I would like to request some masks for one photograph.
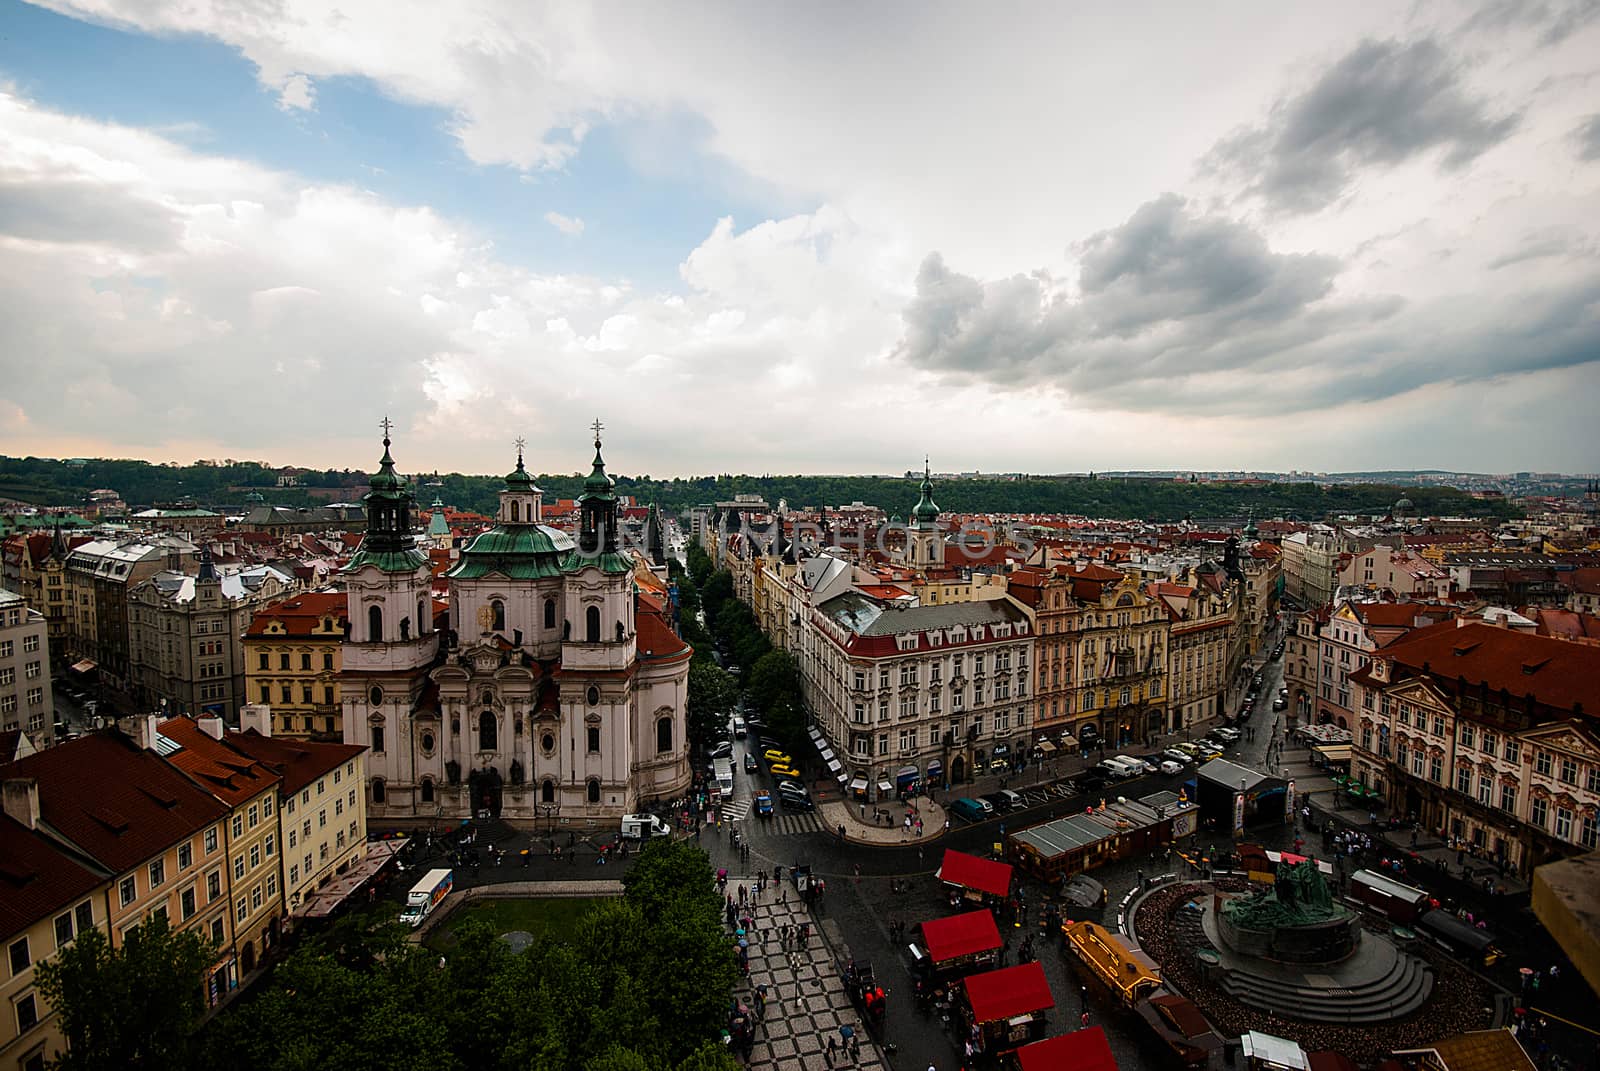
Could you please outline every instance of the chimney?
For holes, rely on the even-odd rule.
[[[208,715],[196,719],[196,725],[203,732],[214,739],[221,740],[224,734],[224,722],[220,716]]]
[[[3,790],[4,812],[9,816],[31,830],[37,828],[40,816],[40,806],[37,780],[32,778],[15,778],[5,780]]]
[[[153,749],[157,731],[158,717],[154,713],[117,718],[117,728],[127,736],[142,750],[149,750]]]
[[[240,714],[240,731],[254,730],[260,735],[268,737],[272,736],[272,725],[271,710],[269,706],[264,704],[246,704],[241,707]]]

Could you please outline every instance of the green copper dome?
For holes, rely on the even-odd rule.
[[[525,469],[522,451],[519,445],[516,468],[505,477],[506,490],[536,493],[540,490],[535,486],[530,474]]]
[[[406,493],[405,482],[395,473],[394,462],[390,453],[390,440],[387,433],[383,440],[385,450],[380,462],[380,469],[370,480],[370,491],[367,497],[394,498],[404,497]]]
[[[940,513],[940,509],[933,500],[932,493],[933,487],[928,463],[925,458],[925,468],[924,479],[920,486],[920,498],[912,512],[912,519],[920,524],[931,524],[936,521]]]
[[[584,482],[584,497],[599,496],[611,496],[613,489],[613,484],[611,479],[605,471],[605,465],[601,452],[601,444],[598,437],[595,442],[595,454],[592,464],[592,470]]]

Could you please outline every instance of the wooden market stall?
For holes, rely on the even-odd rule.
[[[920,926],[926,965],[922,973],[928,978],[936,980],[994,968],[997,964],[1002,946],[1002,939],[991,911],[985,908],[945,918],[925,921]]]
[[[969,976],[960,984],[964,999],[962,1011],[966,1026],[977,1028],[983,1051],[993,1056],[1042,1037],[1046,1027],[1046,1012],[1055,1005],[1042,964],[1036,961],[1015,966]]]

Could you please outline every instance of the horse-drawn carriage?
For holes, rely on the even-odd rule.
[[[872,966],[867,963],[857,963],[852,960],[844,967],[844,979],[846,990],[868,1027],[876,1033],[881,1031],[886,1011],[886,991],[875,979]]]

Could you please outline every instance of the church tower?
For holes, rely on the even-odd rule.
[[[406,483],[395,472],[388,433],[392,425],[385,419],[384,456],[364,498],[367,530],[353,558],[341,571],[346,582],[349,631],[342,648],[341,692],[344,706],[343,719],[345,742],[369,746],[369,813],[384,814],[397,805],[403,814],[411,811],[415,774],[408,759],[412,716],[427,681],[426,670],[434,660],[438,646],[432,611],[432,573],[426,553],[418,545],[412,529],[413,496]]]
[[[516,468],[505,478],[505,488],[500,492],[497,519],[501,525],[542,524],[542,490],[536,486],[524,465],[523,449],[526,442],[520,438],[516,440],[517,454]]]
[[[566,771],[569,787],[581,787],[583,804],[612,807],[630,805],[631,741],[636,735],[632,670],[637,660],[633,563],[617,546],[618,501],[601,453],[601,423],[596,421],[592,469],[580,494],[577,546],[568,556],[564,571],[564,638],[561,650],[560,703],[568,762]]]
[[[919,501],[913,509],[911,519],[911,527],[907,537],[907,551],[910,565],[918,569],[941,568],[944,563],[944,543],[938,524],[940,511],[932,497],[933,488],[928,461],[925,457],[924,479],[921,484]]]

